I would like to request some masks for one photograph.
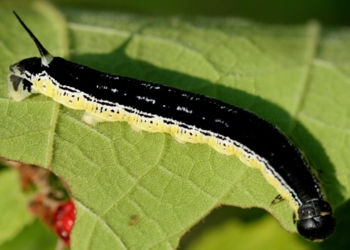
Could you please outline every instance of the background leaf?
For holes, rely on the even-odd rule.
[[[349,101],[347,97],[349,66],[345,52],[349,43],[348,29],[325,29],[316,23],[297,26],[265,25],[232,18],[201,18],[155,17],[100,11],[65,8],[58,9],[41,2],[28,5],[0,3],[1,52],[4,58],[0,63],[0,145],[0,155],[6,158],[47,167],[66,180],[72,190],[78,209],[78,216],[72,238],[72,248],[77,249],[145,249],[150,248],[167,249],[176,248],[182,235],[213,209],[222,204],[246,207],[261,207],[272,213],[287,230],[295,231],[290,207],[284,202],[271,206],[271,202],[277,194],[258,171],[247,167],[234,157],[228,157],[217,153],[204,145],[180,144],[166,134],[136,133],[125,123],[103,123],[94,128],[81,122],[82,112],[69,110],[42,96],[34,96],[18,104],[8,99],[6,76],[8,65],[27,57],[38,56],[35,47],[13,16],[10,10],[14,9],[53,55],[69,56],[70,60],[107,72],[148,80],[211,96],[232,104],[249,109],[281,128],[306,154],[312,166],[321,171],[320,178],[332,204],[338,206],[348,198],[348,137],[347,133]]]
[[[56,235],[43,225],[39,220],[35,220],[30,224],[26,225],[21,232],[17,235],[15,239],[5,242],[0,248],[2,250],[11,250],[15,249],[32,250],[42,249],[43,250],[48,250],[55,249],[57,239]]]
[[[26,205],[27,199],[26,195],[22,194],[18,177],[15,171],[13,171],[2,169],[0,172],[0,194],[2,198],[0,205],[0,224],[6,226],[0,228],[0,245],[4,242],[11,239],[17,235],[21,230],[24,226],[32,221],[26,210]]]

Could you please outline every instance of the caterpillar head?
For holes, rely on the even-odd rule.
[[[335,229],[336,223],[335,219],[332,214],[332,209],[329,203],[323,200],[320,199],[316,200],[311,200],[302,205],[298,210],[298,219],[294,218],[299,234],[309,240],[313,241],[318,242],[322,241],[327,238],[334,233]]]

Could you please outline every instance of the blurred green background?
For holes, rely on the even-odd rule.
[[[350,2],[347,0],[257,0],[181,0],[174,1],[164,0],[102,0],[97,1],[93,0],[52,0],[50,1],[62,5],[103,9],[112,9],[122,11],[129,11],[147,14],[167,15],[171,14],[190,15],[205,15],[225,17],[224,16],[247,18],[259,22],[275,23],[298,24],[305,23],[311,19],[315,19],[324,25],[350,25]]]

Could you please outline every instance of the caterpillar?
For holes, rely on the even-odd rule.
[[[247,110],[205,96],[184,91],[154,83],[106,73],[53,56],[48,52],[15,12],[14,13],[18,20],[35,43],[41,56],[24,59],[14,64],[9,67],[8,86],[11,97],[16,101],[20,101],[35,93],[40,93],[69,108],[86,111],[82,119],[89,124],[94,125],[100,122],[124,121],[130,124],[134,129],[152,132],[168,133],[180,142],[201,143],[207,144],[222,154],[237,156],[242,162],[249,166],[260,170],[268,182],[276,189],[279,194],[272,203],[283,199],[287,200],[294,212],[293,219],[299,234],[311,241],[322,241],[328,237],[334,232],[336,224],[331,205],[326,201],[319,182],[301,151],[275,126]]]

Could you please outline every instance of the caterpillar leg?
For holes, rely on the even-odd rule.
[[[98,125],[96,124],[103,121],[102,119],[98,117],[93,115],[86,112],[85,112],[82,118],[83,121],[88,124],[94,126]]]
[[[177,142],[181,144],[185,144],[187,142],[177,137],[174,137]]]

